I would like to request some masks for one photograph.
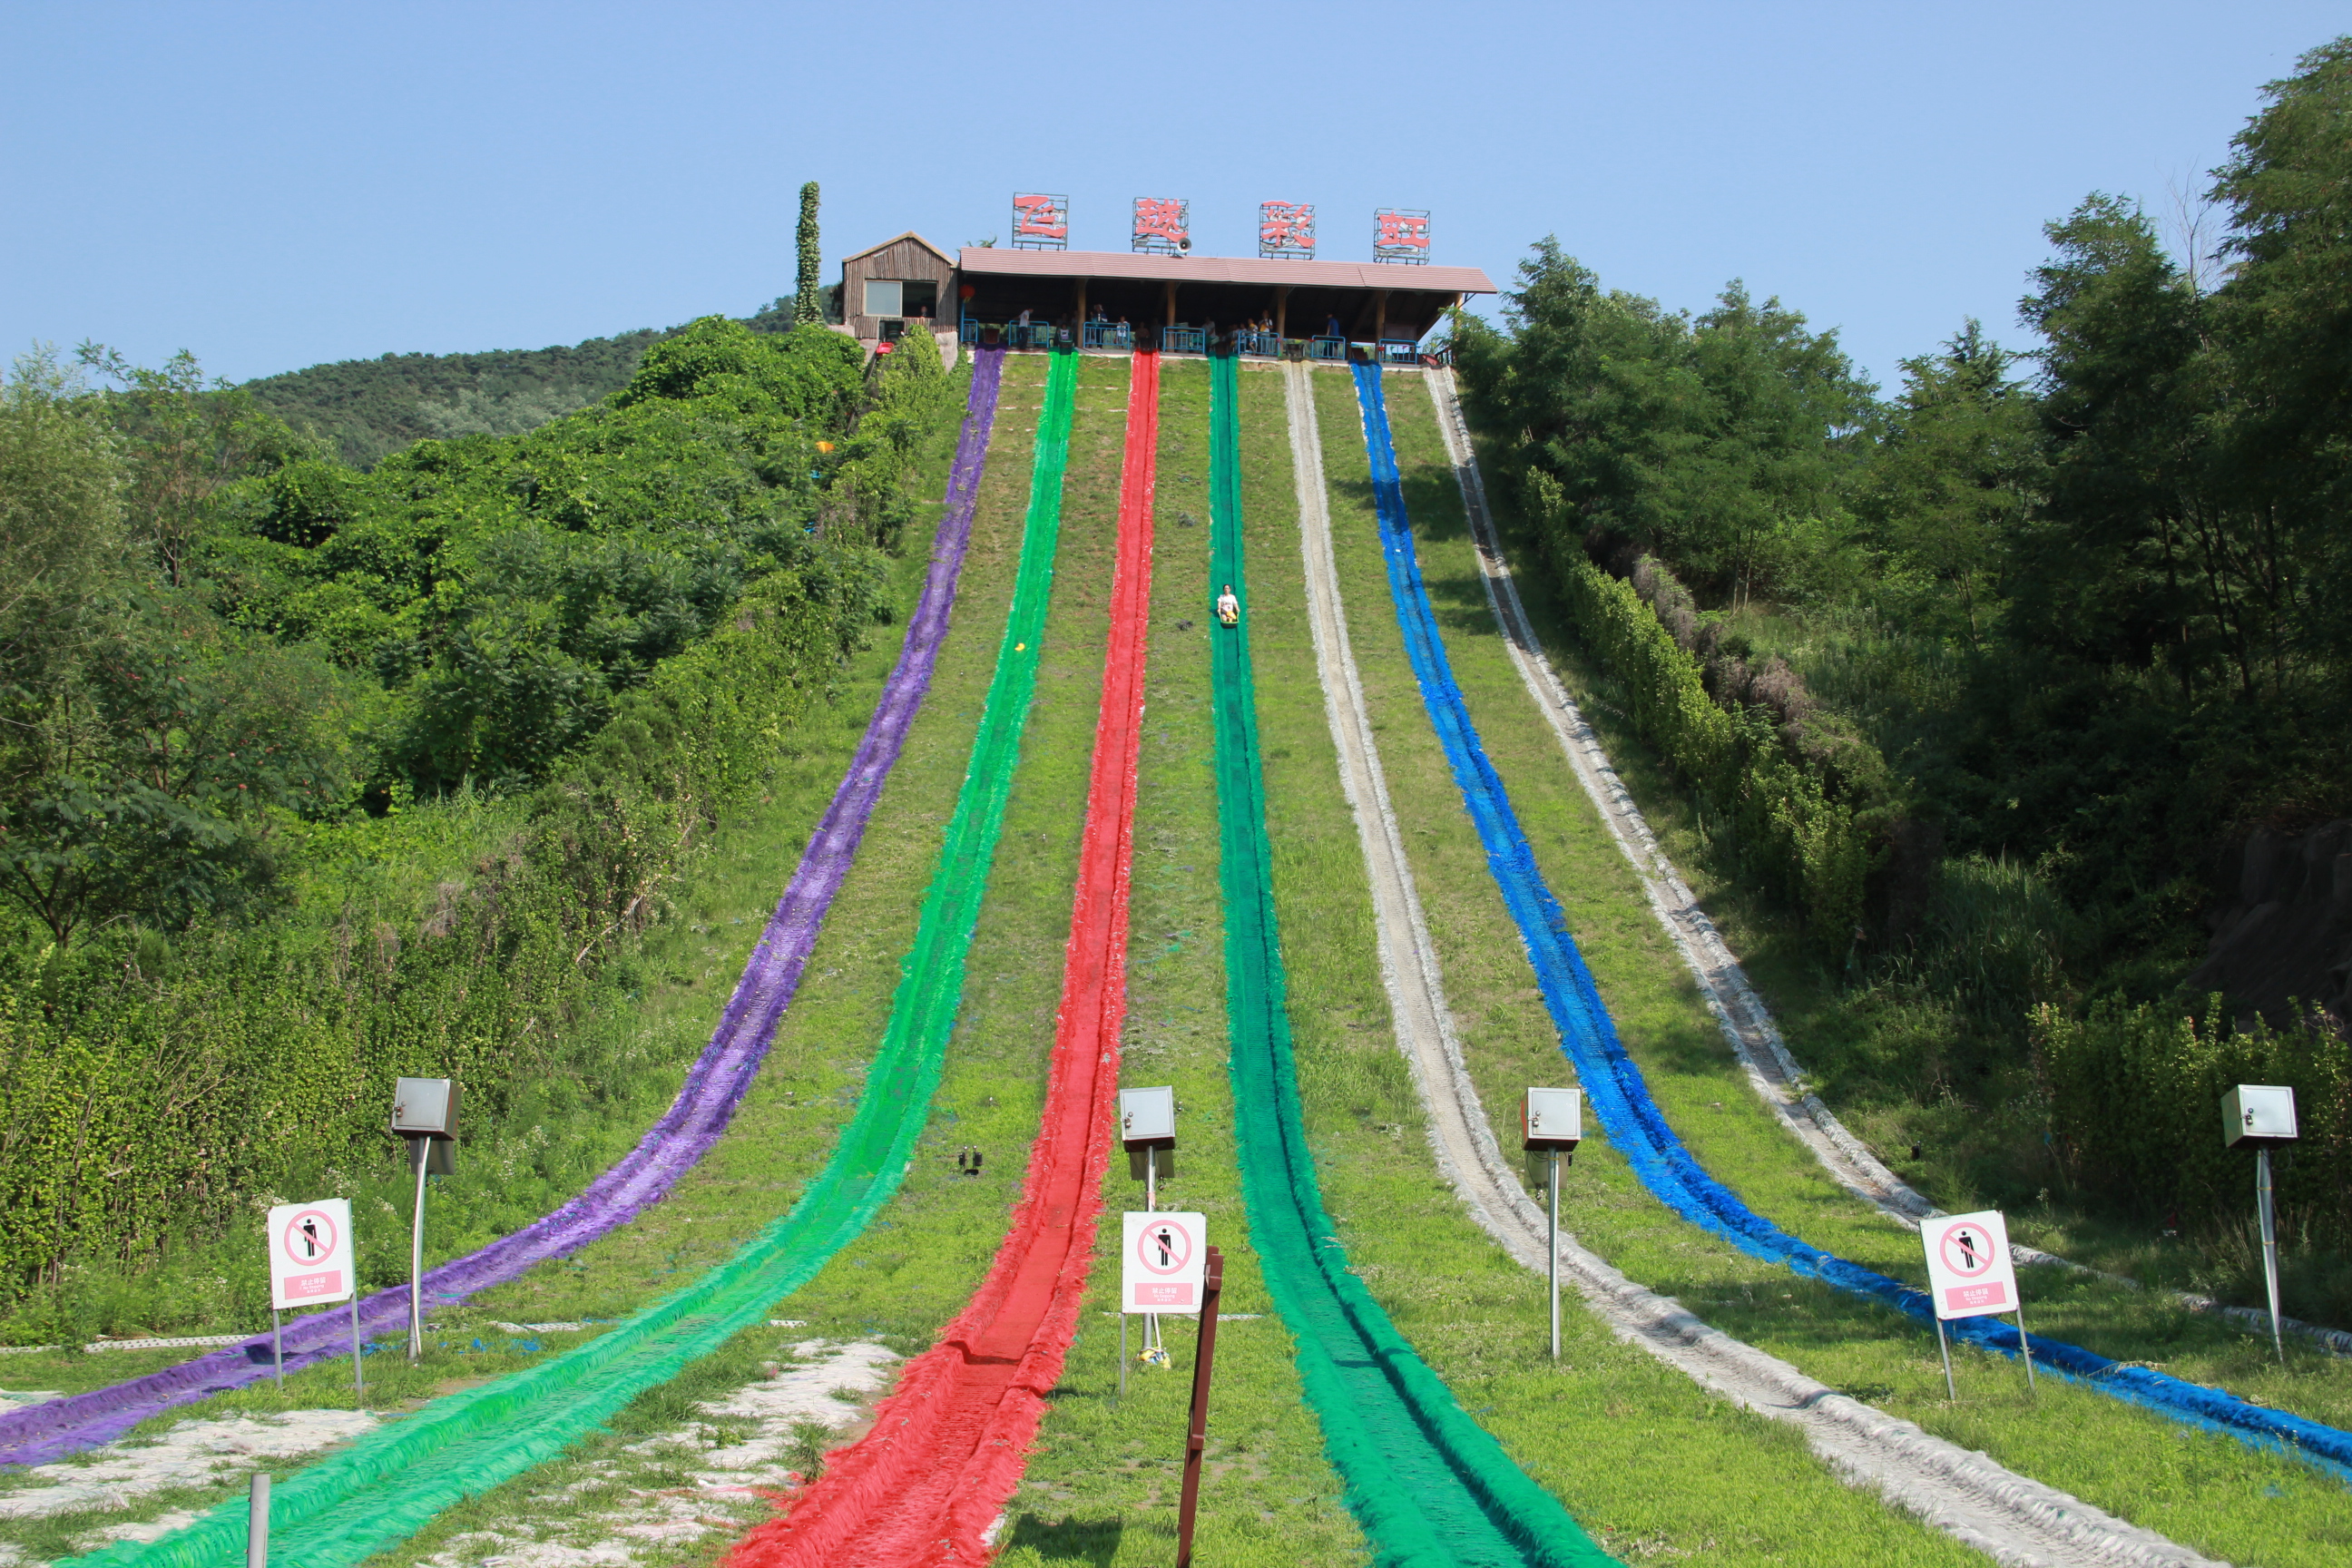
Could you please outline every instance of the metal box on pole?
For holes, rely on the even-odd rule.
[[[1548,1228],[1549,1304],[1551,1357],[1557,1362],[1560,1353],[1559,1256],[1558,1247],[1559,1173],[1580,1141],[1581,1093],[1578,1089],[1529,1088],[1522,1101],[1523,1149],[1527,1157],[1530,1184],[1540,1181],[1547,1194]]]
[[[404,1139],[416,1181],[412,1232],[409,1355],[412,1363],[422,1357],[421,1282],[425,1201],[428,1174],[448,1174],[455,1169],[451,1152],[457,1137],[458,1086],[454,1079],[401,1078],[396,1080],[390,1131]]]
[[[1158,1181],[1172,1177],[1176,1109],[1172,1086],[1156,1086],[1119,1090],[1119,1129],[1122,1144],[1129,1157],[1131,1179],[1146,1182],[1146,1214],[1156,1212]],[[1165,1366],[1166,1352],[1160,1338],[1158,1313],[1145,1315],[1143,1359]],[[1120,1318],[1120,1392],[1123,1398],[1126,1389],[1128,1333],[1125,1312]]]
[[[2298,1136],[2296,1112],[2293,1089],[2285,1086],[2237,1085],[2221,1098],[2226,1146],[2264,1149],[2295,1142]]]
[[[2258,1221],[2263,1249],[2267,1298],[2275,1351],[2284,1366],[2284,1346],[2280,1325],[2281,1309],[2271,1151],[2298,1141],[2297,1121],[2293,1089],[2285,1086],[2236,1085],[2222,1097],[2221,1106],[2227,1147],[2251,1147],[2255,1151]]]
[[[1120,1136],[1130,1161],[1131,1179],[1148,1181],[1155,1189],[1158,1178],[1173,1176],[1173,1152],[1175,1145],[1175,1105],[1172,1087],[1155,1087],[1119,1090]]]

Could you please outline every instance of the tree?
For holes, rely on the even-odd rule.
[[[1904,360],[1905,387],[1886,412],[1885,427],[1856,495],[1866,542],[1879,554],[1881,600],[1909,625],[1960,634],[1972,646],[1979,645],[1984,614],[1999,601],[2007,544],[2042,487],[2041,441],[2033,397],[2011,374],[2017,359],[1984,334],[1980,323],[1970,318],[1939,353]],[[1956,595],[1964,629],[1947,621],[1947,610]]]
[[[823,324],[822,281],[822,260],[818,228],[819,184],[814,180],[803,184],[800,193],[800,213],[797,228],[797,276],[793,309],[796,324]]]

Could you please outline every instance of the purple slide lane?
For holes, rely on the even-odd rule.
[[[689,1071],[674,1104],[628,1154],[557,1211],[469,1256],[447,1262],[424,1276],[427,1301],[445,1304],[512,1279],[547,1258],[565,1255],[625,1224],[658,1199],[714,1145],[755,1077],[803,974],[822,922],[853,861],[877,800],[927,691],[950,617],[968,542],[1001,382],[1002,350],[980,349],[928,577],[900,653],[849,768],[763,932],[713,1037]],[[40,1464],[108,1441],[158,1412],[258,1380],[272,1373],[271,1339],[265,1333],[142,1378],[0,1415],[0,1464]],[[289,1321],[283,1333],[289,1370],[350,1352],[348,1310],[333,1308]],[[405,1329],[409,1289],[404,1285],[362,1299],[362,1329],[370,1334]]]

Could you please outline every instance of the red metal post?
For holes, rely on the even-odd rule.
[[[1222,1279],[1222,1255],[1213,1245],[1205,1250],[1203,1289],[1181,1500],[1176,1568],[1191,1568],[1193,1528],[1198,1500],[1209,1392],[1213,1374],[1214,1346]]]

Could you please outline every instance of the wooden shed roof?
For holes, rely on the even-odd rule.
[[[843,258],[842,265],[846,268],[848,263],[888,248],[909,239],[930,251],[944,263],[954,264],[955,258],[915,231],[909,230]]]

